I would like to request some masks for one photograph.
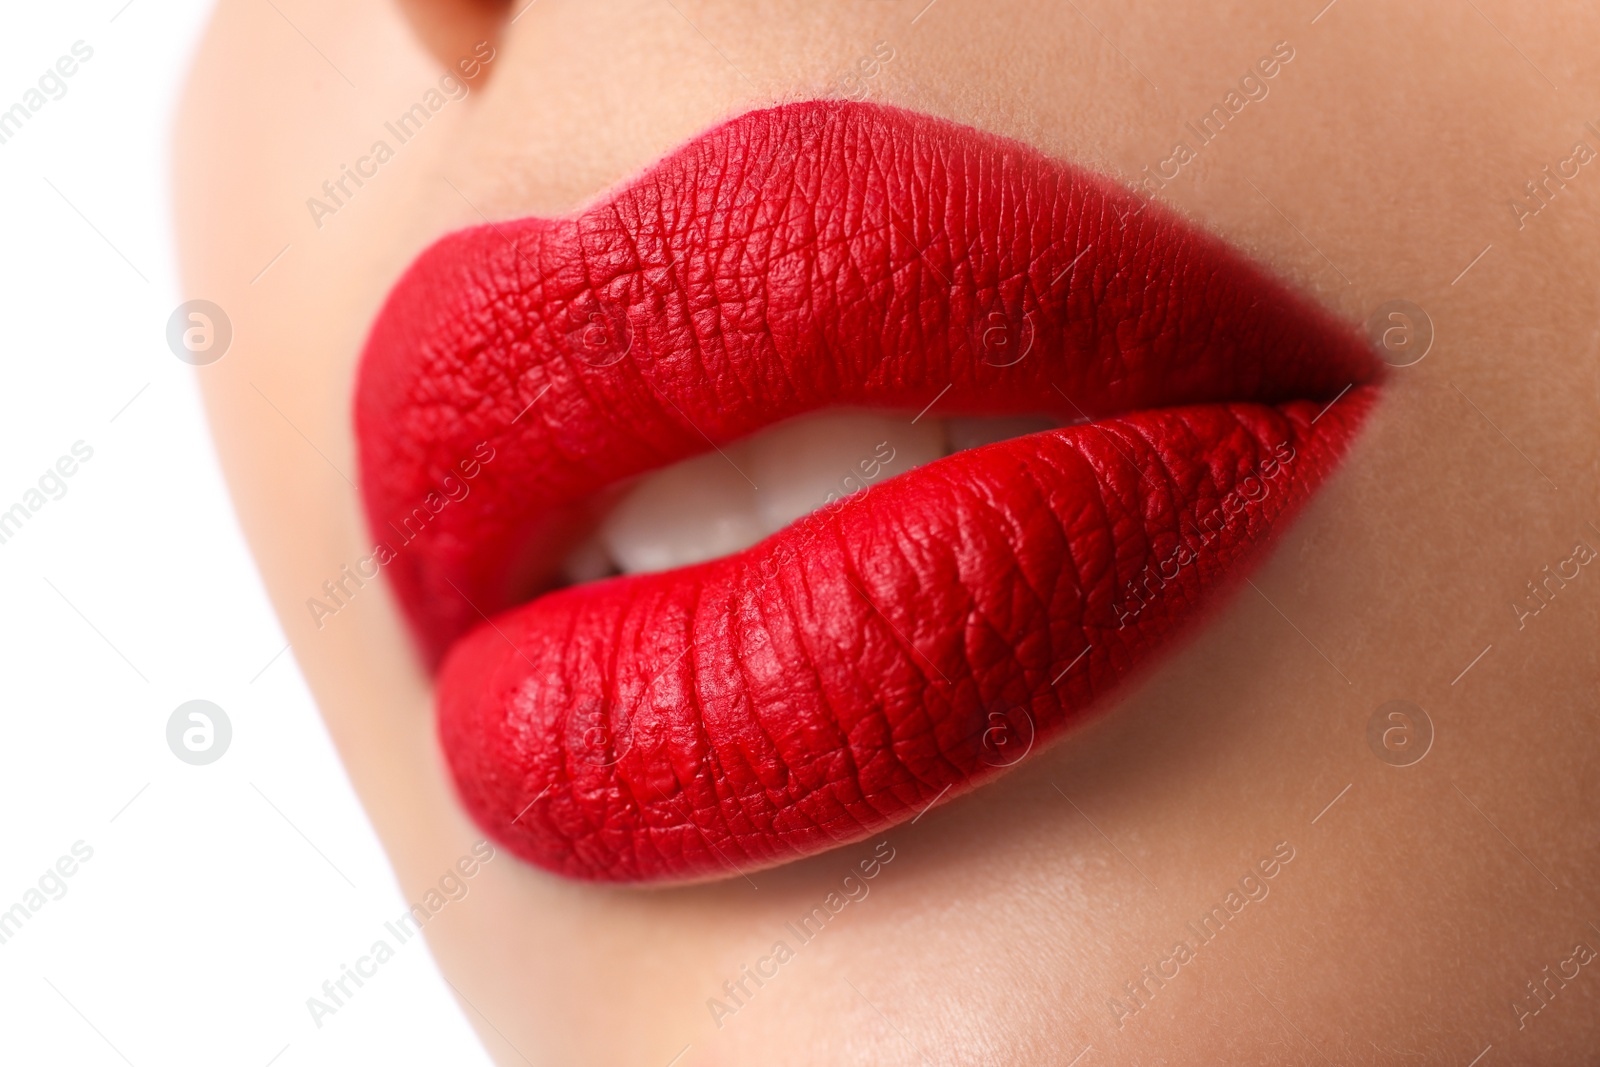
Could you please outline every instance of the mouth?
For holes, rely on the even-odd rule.
[[[1019,144],[915,113],[866,104],[807,102],[746,114],[708,131],[574,215],[493,223],[446,236],[421,254],[391,292],[363,352],[354,408],[365,506],[383,564],[436,681],[439,736],[462,802],[479,825],[518,856],[563,876],[620,883],[726,878],[862,839],[988,781],[1080,722],[1212,609],[1336,466],[1375,398],[1375,360],[1358,334],[1221,243],[1108,181]]]

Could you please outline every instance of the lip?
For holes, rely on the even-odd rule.
[[[1375,361],[1359,335],[1219,242],[1101,178],[1010,141],[906,111],[865,104],[809,102],[745,114],[708,131],[572,216],[495,223],[448,235],[421,254],[391,292],[363,352],[355,408],[365,507],[394,588],[436,679],[440,738],[463,804],[486,831],[522,858],[568,877],[619,882],[682,881],[750,871],[864,838],[989,779],[1082,719],[1210,610],[1338,463],[1374,398]],[[609,487],[797,415],[838,405],[918,411],[931,404],[939,415],[1049,413],[1083,423],[964,451],[872,486],[734,555],[667,572],[551,589],[558,555]]]

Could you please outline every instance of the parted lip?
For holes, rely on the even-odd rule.
[[[437,683],[439,735],[465,808],[496,838],[524,858],[567,877],[634,882],[725,877],[863,838],[995,775],[1092,709],[1202,614],[1334,468],[1373,399],[1374,360],[1360,336],[1214,239],[1108,181],[1013,142],[911,112],[860,103],[808,102],[748,113],[706,132],[571,217],[496,222],[442,237],[397,282],[373,328],[361,364],[355,408],[364,500],[374,532],[403,541],[386,568]],[[609,487],[801,414],[837,405],[918,411],[936,401],[940,414],[1054,414],[1077,424],[954,454],[813,513],[744,552],[677,570],[553,589],[554,564]]]

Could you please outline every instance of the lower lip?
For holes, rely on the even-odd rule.
[[[1219,598],[1332,470],[1374,399],[1372,388],[1358,385],[1332,403],[1210,404],[1142,412],[1021,438],[954,455],[857,494],[736,555],[671,572],[619,578],[556,592],[499,616],[454,644],[439,676],[441,739],[467,809],[514,852],[566,877],[611,881],[694,880],[748,871],[861,838],[996,775],[1082,718]]]

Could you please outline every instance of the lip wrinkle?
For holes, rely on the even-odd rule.
[[[376,537],[485,441],[494,447],[463,498],[432,515],[385,567],[437,685],[440,740],[466,810],[514,854],[567,877],[635,883],[721,877],[809,854],[900,823],[1003,772],[1007,755],[987,749],[991,715],[1039,749],[1086,716],[1194,628],[1333,470],[1373,401],[1374,358],[1357,332],[1216,240],[1101,178],[1011,141],[896,108],[816,101],[747,113],[710,130],[569,217],[501,221],[441,237],[397,281],[367,340],[354,405],[364,504]],[[920,411],[937,399],[941,416],[1026,414],[1089,421],[968,450],[881,482],[738,553],[673,571],[615,577],[525,598],[559,566],[560,524],[627,480],[824,407]],[[1171,578],[1150,578],[1219,507],[1236,509]],[[1251,477],[1268,495],[1237,505]],[[1261,474],[1280,444],[1295,457]]]

